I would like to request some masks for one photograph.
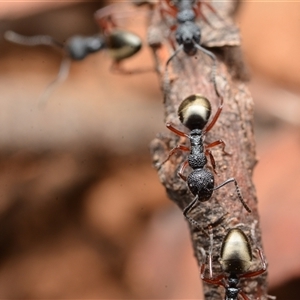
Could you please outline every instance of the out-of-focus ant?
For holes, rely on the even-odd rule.
[[[208,22],[201,9],[203,5],[204,5],[213,12],[216,13],[215,9],[207,2],[200,0],[160,0],[160,11],[163,19],[168,15],[176,19],[176,24],[170,27],[171,32],[175,30],[175,39],[179,46],[177,50],[172,39],[170,40],[173,47],[175,51],[166,62],[166,72],[170,62],[179,52],[183,50],[187,55],[192,56],[196,54],[197,50],[201,51],[207,55],[213,60],[212,75],[212,79],[217,96],[219,95],[217,87],[215,78],[216,74],[216,56],[210,51],[201,46],[201,30],[200,26],[196,22],[196,18],[201,18],[208,23]]]
[[[212,269],[212,252],[209,253],[209,277],[205,276],[206,266],[205,261],[200,267],[202,280],[208,283],[223,286],[225,289],[225,300],[238,300],[239,295],[245,300],[249,300],[248,296],[243,292],[239,286],[240,279],[256,277],[264,273],[267,269],[266,261],[260,249],[256,249],[260,258],[261,264],[261,268],[255,271],[249,271],[252,264],[253,257],[251,244],[245,233],[240,228],[231,228],[224,238],[221,247],[219,260],[223,273],[213,278]],[[213,240],[211,237],[211,243]],[[211,249],[212,251],[212,244]]]
[[[211,105],[208,99],[198,94],[190,96],[183,100],[178,109],[179,118],[182,124],[190,130],[189,134],[180,131],[174,127],[169,123],[165,124],[167,128],[179,136],[188,138],[190,142],[190,147],[183,145],[177,145],[170,151],[168,157],[162,162],[162,166],[177,150],[185,151],[189,151],[188,159],[183,163],[178,172],[178,174],[187,184],[191,192],[195,197],[194,199],[183,211],[184,216],[193,224],[200,228],[200,225],[188,215],[198,201],[203,202],[207,201],[211,198],[213,191],[218,189],[231,182],[235,184],[236,191],[239,199],[246,210],[250,213],[251,209],[246,204],[240,192],[240,189],[235,178],[230,178],[221,184],[215,187],[214,175],[209,169],[205,167],[207,163],[207,156],[209,157],[214,173],[216,167],[214,158],[210,150],[213,147],[220,145],[224,154],[230,154],[225,151],[225,144],[223,140],[218,140],[207,145],[204,145],[204,139],[207,132],[210,131],[218,119],[223,107],[223,99],[221,96],[221,101],[217,111],[209,124],[207,124],[211,114]],[[188,164],[193,170],[187,178],[183,173]]]
[[[105,49],[108,52],[112,59],[112,71],[124,74],[136,73],[136,71],[127,71],[121,68],[120,62],[136,54],[142,48],[142,40],[135,34],[125,30],[119,29],[112,16],[112,10],[108,7],[98,10],[95,14],[95,18],[101,29],[102,33],[90,36],[81,36],[77,35],[70,38],[63,43],[56,40],[50,36],[45,35],[25,36],[12,31],[5,32],[4,36],[6,40],[20,45],[33,46],[44,45],[53,47],[63,51],[63,57],[58,74],[55,80],[50,83],[40,98],[39,104],[45,104],[50,94],[57,85],[66,79],[69,73],[70,65],[71,61],[78,61],[82,60],[91,54]]]

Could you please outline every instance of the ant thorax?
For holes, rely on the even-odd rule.
[[[191,9],[185,9],[185,10],[178,12],[177,17],[178,22],[181,23],[190,22],[188,21],[194,22],[196,18],[196,16],[193,10]]]

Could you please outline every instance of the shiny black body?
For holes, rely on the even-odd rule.
[[[204,150],[203,139],[204,141],[203,133],[201,129],[193,129],[188,136],[190,143],[190,152],[188,158],[188,164],[193,170],[187,178],[187,183],[189,188],[193,195],[198,197],[199,201],[206,201],[210,199],[214,189],[214,177],[212,173],[208,168],[204,168],[207,163],[207,159]]]
[[[215,161],[210,149],[211,148],[220,145],[222,148],[223,152],[229,154],[224,150],[225,146],[224,141],[220,140],[204,145],[204,138],[206,133],[213,127],[219,116],[222,110],[223,102],[222,98],[219,108],[209,124],[208,123],[211,113],[211,105],[208,99],[199,94],[194,94],[183,100],[178,109],[178,115],[182,124],[190,130],[189,134],[180,131],[167,122],[166,126],[177,135],[188,138],[190,143],[190,147],[183,145],[178,145],[171,150],[167,158],[162,164],[166,162],[177,150],[186,151],[190,151],[186,162],[182,164],[178,174],[182,179],[186,181],[189,189],[195,197],[194,199],[183,211],[184,216],[194,225],[201,229],[201,225],[187,215],[191,211],[198,201],[203,202],[208,201],[211,197],[214,191],[231,182],[235,184],[236,191],[239,199],[247,211],[252,212],[243,199],[239,188],[235,178],[230,178],[221,184],[215,187],[214,174],[206,167],[207,163],[207,156],[210,158],[211,164],[214,171],[215,171]],[[182,173],[187,165],[191,167],[192,171],[187,177]]]
[[[83,59],[90,54],[93,53],[97,52],[103,49],[106,45],[104,36],[96,35],[95,36],[85,37],[80,36],[76,36],[69,38],[64,46],[68,56],[73,60],[74,60],[78,61]]]
[[[238,296],[241,290],[238,286],[240,280],[239,279],[236,274],[232,273],[233,274],[229,274],[227,281],[228,286],[226,287],[225,294],[225,300],[238,300]]]

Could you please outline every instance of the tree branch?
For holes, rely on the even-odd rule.
[[[234,8],[234,1],[212,3],[220,16],[205,10],[210,24],[203,22],[199,23],[202,30],[202,40],[201,45],[214,52],[218,59],[216,79],[219,92],[224,98],[223,110],[213,129],[206,136],[207,143],[220,139],[224,140],[226,144],[226,151],[232,155],[226,155],[219,149],[213,150],[213,154],[216,161],[216,169],[218,173],[215,177],[215,186],[234,176],[240,187],[244,200],[251,209],[252,213],[247,213],[238,198],[233,184],[229,184],[215,191],[211,199],[205,202],[199,202],[190,214],[204,228],[222,219],[222,222],[213,228],[213,271],[218,275],[221,271],[218,260],[222,241],[227,231],[236,225],[243,230],[250,239],[254,254],[256,248],[262,248],[256,194],[252,179],[253,169],[257,161],[255,154],[255,142],[253,132],[253,101],[247,88],[243,82],[245,74],[239,48],[240,38],[238,30],[233,24],[231,13]],[[188,56],[182,51],[170,62],[168,75],[165,71],[165,65],[172,52],[168,37],[174,33],[170,33],[167,25],[156,10],[153,14],[148,35],[149,44],[153,47],[155,60],[164,96],[165,122],[171,122],[177,129],[185,131],[185,127],[181,124],[177,115],[177,110],[182,100],[193,94],[201,94],[211,101],[212,109],[212,116],[216,111],[220,101],[215,92],[211,79],[212,59],[200,51],[194,56]],[[165,160],[171,148],[177,145],[179,141],[178,135],[171,133],[158,136],[152,143],[151,148],[154,164],[158,170],[159,177],[169,196],[181,209],[185,208],[194,198],[184,181],[177,174],[179,167],[188,158],[186,153],[175,155],[159,168],[159,164]],[[250,299],[266,299],[267,295],[266,275],[252,278],[242,282],[242,289]],[[210,241],[206,234],[194,226],[190,225],[190,229],[195,255],[199,265],[203,262],[202,247],[207,252],[210,246]],[[204,283],[204,291],[207,299],[223,299],[224,290],[214,285]],[[251,270],[259,269],[259,258],[255,256]],[[181,144],[185,138],[180,138]]]

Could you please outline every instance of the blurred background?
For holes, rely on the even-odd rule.
[[[162,107],[162,96],[155,72],[124,76],[110,72],[111,58],[104,52],[96,53],[79,62],[73,62],[67,79],[51,93],[46,108],[40,109],[37,104],[39,97],[49,83],[56,77],[62,57],[60,52],[45,46],[33,47],[19,46],[3,40],[4,30],[13,30],[25,35],[49,34],[61,42],[76,34],[89,35],[99,32],[92,14],[106,2],[0,2],[0,9],[0,117],[0,298],[119,298],[201,299],[201,286],[198,269],[193,254],[187,226],[180,211],[167,197],[150,162],[149,144],[156,134],[165,130]],[[278,295],[278,299],[298,299],[300,277],[300,200],[300,138],[299,134],[300,114],[300,61],[297,56],[300,48],[300,3],[247,1],[239,4],[236,20],[241,30],[244,54],[251,76],[249,87],[255,100],[255,130],[259,162],[255,169],[254,178],[258,195],[265,251],[269,264],[270,294]],[[145,46],[142,51],[124,63],[128,69],[154,66],[151,51]],[[146,41],[146,18],[144,13],[138,13],[126,25]]]

